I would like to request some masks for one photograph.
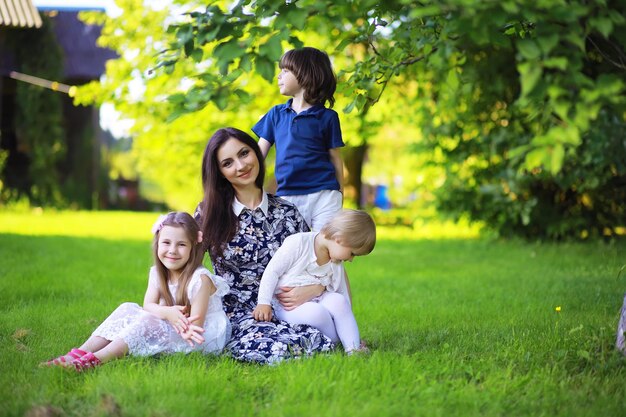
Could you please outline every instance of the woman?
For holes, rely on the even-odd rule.
[[[223,276],[232,290],[223,299],[225,310],[232,323],[232,337],[226,348],[236,360],[261,363],[275,363],[287,358],[329,351],[334,348],[333,343],[317,329],[303,325],[291,325],[284,322],[258,322],[251,316],[256,304],[260,279],[269,261],[286,237],[294,233],[308,231],[308,227],[295,206],[288,202],[263,191],[263,186],[265,171],[262,154],[256,142],[246,133],[234,128],[218,129],[209,141],[203,156],[202,177],[204,197],[196,210],[195,217],[200,223],[204,238],[204,245],[211,258],[215,274]],[[302,287],[284,287],[279,299],[288,311],[323,293],[324,288],[321,284]]]

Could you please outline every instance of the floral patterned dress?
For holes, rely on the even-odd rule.
[[[269,261],[286,237],[297,232],[308,231],[308,226],[293,204],[267,193],[268,204],[267,216],[260,207],[253,210],[244,208],[239,215],[239,231],[227,245],[222,256],[212,260],[215,273],[223,277],[230,287],[230,291],[223,299],[225,310],[232,324],[232,337],[224,350],[237,360],[265,364],[276,363],[289,358],[311,355],[318,352],[328,352],[334,348],[332,341],[315,328],[305,325],[295,325],[274,319],[270,322],[257,322],[251,315],[256,305],[260,280]],[[198,208],[195,214],[196,219],[200,219],[201,214]]]

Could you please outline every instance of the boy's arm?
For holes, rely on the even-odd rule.
[[[264,158],[266,157],[272,144],[268,141],[265,139],[261,137],[258,142],[258,144],[261,150],[261,152]]]
[[[340,190],[339,190],[343,195],[344,179],[344,171],[343,160],[341,154],[341,148],[333,148],[329,150],[330,160],[334,167],[337,180],[339,184]]]

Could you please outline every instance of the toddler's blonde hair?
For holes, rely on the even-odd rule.
[[[350,209],[343,209],[333,216],[322,228],[320,233],[328,239],[333,239],[339,236],[342,241],[342,245],[364,250],[366,254],[370,253],[374,248],[376,240],[376,229],[375,222],[369,214],[363,211]]]

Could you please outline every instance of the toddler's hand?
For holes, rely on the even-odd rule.
[[[272,310],[270,305],[263,304],[259,304],[254,310],[252,314],[256,321],[270,321],[272,318]]]

